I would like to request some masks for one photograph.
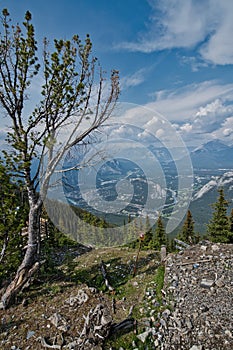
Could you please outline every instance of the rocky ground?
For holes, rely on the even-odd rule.
[[[165,298],[167,305],[170,305],[172,312],[168,309],[161,314],[159,331],[156,335],[161,338],[160,345],[161,349],[215,350],[233,349],[233,245],[221,244],[215,244],[208,242],[201,242],[201,243],[175,255],[168,255],[166,262],[165,287]]]
[[[152,282],[147,288],[145,294],[146,307],[150,315],[145,322],[145,327],[143,332],[136,336],[144,345],[143,349],[180,350],[233,350],[233,245],[221,244],[215,244],[205,241],[200,243],[176,254],[169,254],[166,259],[165,264],[165,277],[164,286],[162,292],[162,302],[158,310],[158,297],[156,294],[156,284]],[[122,347],[121,350],[127,350],[127,347]],[[136,350],[139,348],[135,346],[131,348]]]
[[[125,249],[94,250],[63,263],[59,268],[62,272],[57,282],[51,280],[44,284],[33,287],[18,300],[18,304],[6,311],[1,311],[0,320],[0,349],[9,350],[54,349],[103,350],[150,350],[155,349],[170,350],[225,350],[233,349],[233,308],[232,304],[233,286],[233,245],[215,244],[204,241],[177,254],[169,254],[165,261],[165,280],[164,276],[164,267],[160,263],[160,256],[155,252],[141,251],[136,276],[132,276],[137,251]],[[111,288],[106,287],[100,268],[102,260],[104,261]],[[122,328],[123,332],[117,332]]]

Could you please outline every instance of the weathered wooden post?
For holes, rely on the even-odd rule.
[[[161,247],[161,263],[164,263],[166,259],[166,247],[167,246],[163,245]]]
[[[141,248],[142,243],[145,237],[144,233],[141,232],[139,238],[139,246],[136,259],[135,262],[134,270],[133,273],[133,277],[135,277],[137,269],[137,266],[139,255]]]

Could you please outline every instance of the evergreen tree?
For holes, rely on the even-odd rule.
[[[151,229],[151,225],[150,220],[148,214],[146,217],[145,224],[145,228],[144,229],[145,233],[150,231]]]
[[[127,232],[127,238],[126,242],[128,242],[132,243],[132,247],[134,247],[136,243],[137,237],[135,234],[134,228],[135,230],[134,223],[134,222],[131,217],[129,213],[128,217]]]
[[[201,238],[201,234],[198,232],[196,233],[195,234],[195,243],[196,245],[199,241],[200,243]]]
[[[136,217],[133,222],[133,229],[134,235],[137,239],[139,237],[139,233],[140,231],[139,227],[138,220]]]
[[[196,239],[194,231],[194,223],[191,212],[192,211],[188,210],[185,222],[184,223],[182,229],[181,234],[178,235],[178,239],[182,240],[182,241],[187,243],[190,244],[196,243]]]
[[[229,233],[230,231],[229,238],[229,243],[233,243],[233,210],[232,208],[231,213],[229,219]]]
[[[147,214],[145,224],[145,236],[143,244],[144,248],[145,247],[151,246],[152,248],[153,243],[152,245],[153,237],[153,233],[150,223],[149,217]]]
[[[214,209],[213,215],[211,220],[207,227],[208,236],[211,241],[216,242],[229,243],[230,239],[229,220],[227,215],[228,201],[225,199],[223,187],[218,190],[219,196],[217,202],[212,205]]]
[[[162,245],[166,245],[167,241],[166,233],[165,230],[161,216],[161,214],[158,218],[157,223],[156,229],[155,229],[154,246],[160,249]]]
[[[233,208],[231,211],[230,219],[229,217],[230,225],[230,232],[233,233]]]
[[[168,240],[167,243],[167,251],[170,252],[174,252],[176,250],[176,246],[175,243],[174,238],[172,238]]]
[[[14,273],[22,257],[23,239],[21,234],[21,230],[25,222],[25,218],[27,214],[26,208],[24,207],[23,196],[21,199],[21,191],[20,184],[13,182],[6,168],[0,160],[0,264],[0,281],[11,274]]]

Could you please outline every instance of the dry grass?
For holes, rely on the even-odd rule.
[[[61,333],[50,322],[48,318],[56,312],[60,314],[65,318],[69,325],[69,329],[63,338],[70,340],[79,334],[83,325],[85,315],[100,302],[111,308],[113,298],[115,298],[116,312],[112,316],[115,322],[120,321],[127,317],[131,306],[135,305],[133,316],[139,317],[139,309],[143,302],[144,295],[147,284],[154,279],[158,265],[158,256],[156,252],[152,251],[141,251],[139,257],[137,273],[133,279],[132,275],[137,251],[132,249],[124,248],[104,248],[99,249],[95,249],[78,257],[74,258],[68,256],[55,272],[41,281],[34,284],[31,288],[19,297],[18,304],[5,311],[1,311],[0,315],[1,319],[0,328],[0,349],[10,350],[12,346],[16,346],[16,349],[43,349],[38,340],[40,336],[51,339]],[[98,293],[92,293],[88,290],[89,300],[81,306],[73,308],[64,302],[72,295],[76,295],[79,289],[87,287],[85,286],[98,288]],[[104,284],[100,269],[100,263],[102,259],[106,265],[107,271],[110,283],[115,289],[115,293],[109,293]]]

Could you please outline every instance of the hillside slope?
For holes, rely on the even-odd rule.
[[[56,271],[43,281],[35,281],[31,288],[19,296],[16,305],[5,311],[0,311],[1,322],[0,327],[0,348],[6,350],[72,349],[81,350],[146,350],[158,349],[169,350],[229,350],[233,348],[233,309],[232,305],[233,285],[233,245],[215,244],[204,241],[179,253],[167,255],[165,262],[165,281],[164,277],[164,267],[160,260],[160,253],[153,251],[140,251],[136,274],[133,276],[137,251],[129,248],[115,248],[97,249],[76,257],[72,254],[60,255],[59,264]],[[111,289],[106,288],[101,270],[101,261],[104,261]],[[116,326],[122,325],[122,330],[117,333]]]

